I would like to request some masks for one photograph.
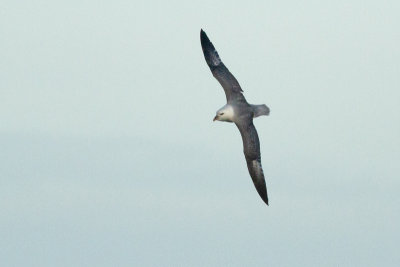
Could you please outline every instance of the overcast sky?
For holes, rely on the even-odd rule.
[[[239,4],[228,1],[13,1],[5,0],[0,5],[0,257],[3,266],[399,266],[400,218],[400,1],[243,1]],[[216,110],[225,104],[224,92],[205,64],[199,40],[200,27],[204,29],[218,50],[223,61],[239,81],[249,103],[269,105],[271,116],[257,118],[255,122],[261,141],[262,160],[270,199],[269,208],[260,199],[249,177],[243,154],[240,134],[233,124],[212,121]]]

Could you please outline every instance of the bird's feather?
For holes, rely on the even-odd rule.
[[[203,51],[205,59],[213,75],[222,86],[225,92],[228,105],[234,109],[234,118],[230,121],[235,122],[242,136],[244,152],[249,172],[257,191],[264,202],[268,205],[268,201],[267,190],[261,162],[260,145],[258,135],[253,123],[253,117],[269,114],[269,108],[265,105],[251,105],[247,103],[242,93],[243,92],[237,80],[229,71],[222,62],[215,48],[203,30],[201,30],[200,37]]]
[[[213,75],[218,81],[224,89],[227,101],[228,102],[235,100],[244,100],[243,92],[238,82],[221,60],[215,48],[203,30],[201,30],[200,36],[203,53],[206,61]]]
[[[248,118],[247,120],[242,120],[239,122],[235,122],[242,136],[244,153],[246,160],[248,169],[251,177],[258,193],[265,203],[268,205],[268,198],[266,185],[263,171],[261,163],[261,159],[260,146],[258,135],[255,127],[252,121],[252,118]]]

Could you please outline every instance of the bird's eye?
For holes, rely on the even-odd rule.
[[[220,113],[221,116],[225,114],[224,113]]]

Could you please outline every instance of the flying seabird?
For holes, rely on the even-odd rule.
[[[221,85],[225,92],[227,104],[218,110],[213,120],[232,122],[236,124],[242,136],[244,153],[250,175],[258,193],[264,202],[268,205],[268,201],[267,190],[261,162],[260,145],[258,135],[255,127],[253,123],[253,118],[263,115],[269,115],[270,109],[265,105],[253,105],[248,103],[242,93],[243,91],[235,77],[230,72],[221,60],[215,48],[205,33],[201,28],[200,36],[203,53],[206,61],[213,75]]]

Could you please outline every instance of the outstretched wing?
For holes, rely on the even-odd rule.
[[[258,135],[255,127],[252,121],[252,117],[247,120],[244,120],[236,124],[242,136],[244,152],[249,172],[258,193],[265,203],[268,205],[268,201],[267,190],[261,162],[260,145]]]
[[[205,59],[213,75],[218,81],[222,86],[225,92],[227,101],[228,102],[232,100],[244,99],[243,92],[238,82],[234,76],[230,72],[222,62],[215,48],[203,30],[201,30],[200,34],[201,44]]]

